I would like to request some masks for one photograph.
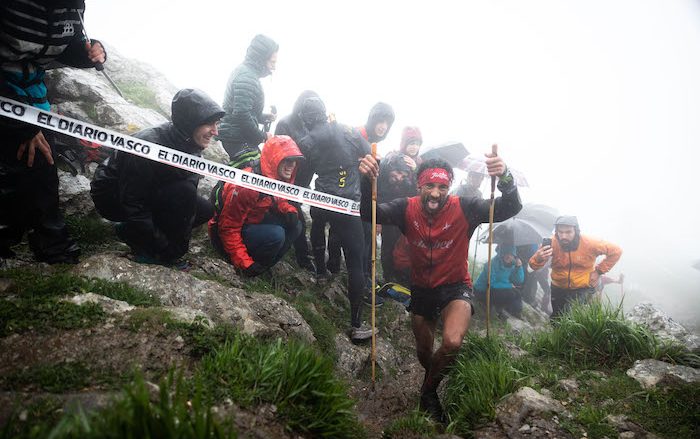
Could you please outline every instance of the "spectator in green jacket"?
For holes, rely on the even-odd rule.
[[[229,155],[232,161],[231,165],[237,167],[245,167],[252,161],[259,159],[260,155],[259,145],[271,138],[272,134],[260,128],[260,124],[274,120],[274,114],[263,114],[264,94],[260,79],[269,75],[275,70],[277,60],[278,44],[267,36],[260,34],[254,37],[248,48],[244,62],[235,69],[231,75],[227,85],[223,102],[223,108],[227,112],[221,122],[218,138]]]

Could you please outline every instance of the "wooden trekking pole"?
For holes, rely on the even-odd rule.
[[[371,296],[372,300],[371,315],[372,334],[371,347],[372,371],[372,383],[373,389],[375,384],[376,348],[375,310],[376,300],[376,248],[377,244],[376,235],[376,231],[377,185],[377,178],[372,178],[372,192],[371,215],[371,235],[372,239],[371,256]],[[372,143],[371,146],[372,157],[376,159],[377,147],[377,143]]]
[[[479,240],[481,230],[481,226],[480,224],[477,228],[476,235],[477,233],[477,238],[475,242],[475,246],[473,258],[473,262],[471,272],[471,279],[474,280],[475,271],[477,254],[478,250]]]
[[[490,304],[491,282],[491,267],[493,236],[494,210],[495,208],[495,199],[496,177],[492,175],[491,180],[490,206],[489,208],[489,232],[488,251],[487,274],[486,306],[486,323],[487,337],[490,337]],[[497,155],[497,146],[495,143],[492,147],[492,153],[494,157]]]

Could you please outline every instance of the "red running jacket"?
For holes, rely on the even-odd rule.
[[[208,224],[210,235],[213,228],[218,228],[219,237],[225,250],[234,266],[243,269],[250,267],[254,261],[250,256],[243,241],[241,233],[244,224],[260,224],[268,211],[279,214],[296,213],[297,209],[284,199],[261,193],[254,190],[226,183],[223,190],[223,206],[220,213],[212,218]],[[260,173],[267,177],[279,179],[277,171],[279,163],[286,158],[303,158],[302,154],[294,141],[289,136],[275,136],[266,142],[262,150],[260,161]],[[296,168],[289,182],[294,183]],[[244,169],[250,172],[254,170],[249,167]]]
[[[408,251],[411,264],[411,281],[413,287],[432,288],[455,283],[466,283],[471,289],[472,283],[469,273],[467,256],[469,241],[479,223],[488,222],[490,201],[485,199],[459,197],[450,195],[445,205],[435,216],[429,217],[422,208],[420,196],[399,199],[377,205],[377,223],[397,225],[406,237],[409,245]],[[495,199],[494,222],[501,222],[517,214],[522,207],[517,188],[512,180],[508,183],[498,183],[502,196]],[[364,178],[362,184],[361,217],[366,221],[371,218],[371,186],[369,180]]]

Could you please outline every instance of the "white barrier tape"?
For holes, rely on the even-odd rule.
[[[283,182],[222,164],[170,148],[57,114],[41,110],[35,107],[0,96],[0,115],[37,126],[43,129],[48,129],[74,137],[97,143],[115,149],[202,175],[207,176],[260,192],[327,210],[355,216],[359,216],[359,203],[351,200]]]

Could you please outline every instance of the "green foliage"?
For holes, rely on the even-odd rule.
[[[663,345],[645,328],[625,320],[621,308],[613,308],[597,301],[590,304],[576,304],[556,321],[550,330],[536,334],[529,346],[534,355],[561,358],[570,364],[583,368],[608,367],[627,367],[637,359],[652,358],[669,360],[673,362],[686,362],[693,358],[684,354],[681,347]]]
[[[617,430],[611,425],[605,421],[605,417],[609,414],[607,409],[592,405],[586,405],[581,407],[576,414],[575,419],[584,429],[592,439],[601,439],[605,437],[615,437],[617,434]]]
[[[445,396],[445,409],[451,421],[449,429],[459,434],[465,434],[470,431],[476,426],[492,419],[495,415],[495,406],[499,399],[519,388],[518,381],[524,375],[516,369],[512,360],[500,340],[493,338],[483,338],[473,335],[469,335],[461,352],[457,358],[450,373]]]
[[[0,271],[0,277],[11,279],[13,284],[8,293],[24,297],[40,296],[49,297],[59,297],[90,292],[114,299],[124,301],[134,306],[156,306],[160,305],[159,299],[143,291],[120,282],[111,282],[100,279],[89,279],[74,275],[65,271],[59,271],[47,276],[38,276],[33,269],[20,268]]]
[[[0,271],[0,277],[12,279],[12,284],[6,293],[12,298],[0,300],[0,336],[36,330],[45,332],[56,329],[73,329],[91,327],[105,320],[106,315],[98,304],[90,303],[78,305],[61,300],[65,297],[90,292],[126,302],[136,306],[151,306],[159,304],[158,300],[148,294],[121,283],[113,283],[102,280],[84,278],[60,271],[44,276],[39,276],[33,271],[26,268]]]
[[[130,83],[120,82],[118,85],[124,96],[127,100],[136,105],[143,108],[149,108],[169,118],[170,117],[161,110],[157,102],[156,96],[152,88],[151,88],[146,84],[130,82]]]
[[[113,228],[110,224],[95,216],[71,216],[66,218],[66,223],[70,234],[74,240],[80,243],[81,248],[85,251],[90,251],[103,248],[108,244],[114,241],[116,238]]]
[[[415,410],[404,417],[393,421],[383,432],[383,437],[387,439],[410,437],[430,438],[435,437],[438,433],[437,425],[432,421],[430,417],[423,412]]]
[[[174,379],[172,375],[160,383],[160,390],[156,401],[152,401],[148,388],[141,377],[125,389],[125,396],[114,403],[111,407],[89,414],[81,410],[76,413],[64,416],[57,425],[50,430],[44,425],[31,429],[18,427],[16,420],[10,421],[8,431],[0,433],[0,437],[15,437],[20,438],[49,437],[58,439],[79,438],[176,438],[215,439],[236,437],[236,432],[230,424],[223,424],[214,417],[209,409],[204,406],[198,393],[190,399],[187,386],[183,384],[181,377]]]
[[[74,329],[92,327],[104,321],[106,316],[99,304],[90,303],[83,305],[79,305],[50,298],[39,296],[14,300],[0,300],[0,338],[11,334],[35,330],[44,332],[56,329]]]
[[[317,312],[313,311],[308,305],[297,303],[295,307],[305,321],[309,324],[316,339],[316,345],[321,352],[335,361],[336,357],[335,339],[336,329],[330,322]]]
[[[15,390],[38,389],[45,392],[58,393],[80,390],[89,386],[93,387],[103,384],[111,386],[125,378],[110,371],[102,370],[94,370],[85,363],[80,361],[67,361],[56,364],[42,364],[8,374],[0,379],[0,387],[7,390]]]
[[[175,322],[170,325],[181,334],[191,348],[191,355],[197,358],[200,358],[216,351],[225,345],[227,341],[234,340],[238,333],[232,325],[228,324],[216,325],[211,329],[206,320],[202,318],[198,318],[191,324],[187,323]]]
[[[297,342],[284,342],[262,343],[258,340],[244,336],[238,336],[229,341],[219,350],[203,359],[197,376],[203,384],[207,394],[218,400],[229,397],[243,406],[265,403],[275,404],[291,430],[316,436],[337,437],[355,437],[362,432],[353,412],[353,401],[348,397],[346,386],[334,377],[332,362],[317,354],[312,348]]]

